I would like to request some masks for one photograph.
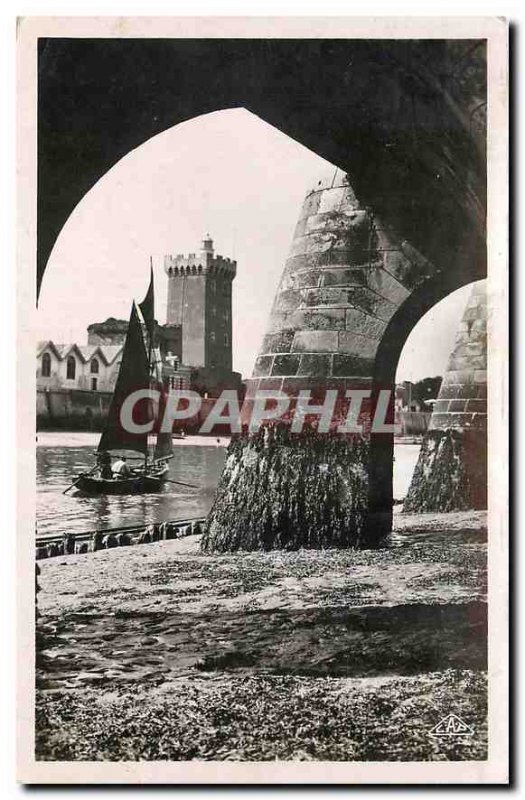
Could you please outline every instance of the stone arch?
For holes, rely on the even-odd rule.
[[[455,341],[449,356],[440,387],[420,450],[418,460],[403,506],[405,512],[445,512],[487,508],[487,474],[488,470],[487,449],[487,294],[486,280],[472,283],[462,317],[455,334]]]
[[[316,287],[322,302],[315,305],[296,283],[279,294],[276,312],[282,319],[269,329],[253,374],[253,384],[292,385],[297,377],[315,387],[344,386],[350,381],[377,387],[382,379],[378,364],[392,364],[384,331],[392,322],[409,297],[427,282],[463,274],[473,263],[485,275],[485,125],[478,111],[486,101],[485,41],[274,41],[269,49],[265,40],[156,40],[39,40],[39,144],[38,255],[39,281],[59,231],[80,199],[119,159],[154,135],[185,120],[225,108],[244,107],[350,174],[360,208],[349,209],[350,228],[357,232],[361,216],[367,222],[357,239],[345,241],[345,225],[328,229],[324,267],[337,267],[337,253],[346,245],[368,252],[368,261],[361,263],[367,286],[352,285],[349,276],[338,285],[323,282]],[[389,306],[378,308],[374,293],[388,303],[377,284],[376,234],[394,244],[387,268],[378,276],[388,284],[390,270],[404,269],[410,287]],[[368,349],[361,353],[346,350],[361,312],[375,336],[365,333]],[[343,522],[359,531],[340,540],[344,545],[369,542],[358,513],[355,520]],[[109,98],[119,86],[119,103],[101,108],[90,101],[106,91]],[[321,329],[314,320],[320,309],[336,308],[329,325]],[[136,81],[136,64],[147,64],[151,80]],[[89,106],[92,136],[85,137],[86,102]],[[320,181],[317,190],[338,188]],[[347,307],[357,311],[347,325]],[[180,75],[192,75],[191,81],[181,81]],[[209,86],[217,88],[210,101]]]
[[[475,263],[467,263],[462,273],[447,273],[430,277],[415,288],[393,316],[384,332],[374,360],[373,386],[372,393],[376,396],[380,389],[389,388],[394,392],[396,370],[404,346],[410,334],[422,318],[436,305],[459,289],[484,277],[483,273]],[[370,519],[384,516],[385,526],[389,526],[393,499],[392,486],[394,439],[392,434],[372,437],[370,444],[371,450],[369,481],[369,507],[374,516]]]
[[[39,178],[37,234],[38,286],[58,234],[76,205],[99,178],[124,156],[151,137],[183,121],[221,109],[244,107],[324,158],[352,172],[353,184],[363,203],[369,204],[431,261],[454,268],[467,252],[484,260],[485,171],[486,46],[485,40],[274,40],[270,48],[264,39],[216,40],[80,39],[40,38],[38,58],[39,89],[38,96]],[[136,80],[138,64],[147,65],[148,79]],[[90,119],[90,137],[85,136],[86,112]],[[101,93],[109,98],[108,104],[96,103]],[[397,188],[397,203],[391,203],[392,186]],[[118,102],[110,103],[118,85]],[[210,98],[209,85],[216,87]],[[453,203],[455,214],[447,213]]]

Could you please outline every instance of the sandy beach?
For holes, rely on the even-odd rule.
[[[209,759],[419,760],[482,759],[486,757],[485,698],[486,643],[485,581],[486,513],[460,512],[447,515],[395,515],[395,529],[389,548],[373,551],[336,550],[208,555],[199,552],[199,537],[62,557],[40,562],[37,742],[37,757],[44,760]],[[476,733],[463,739],[434,737],[428,733],[448,713],[458,714]]]

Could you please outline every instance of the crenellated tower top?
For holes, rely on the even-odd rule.
[[[199,253],[195,253],[171,255],[164,255],[164,268],[169,278],[185,275],[208,275],[229,277],[232,281],[236,274],[237,261],[219,255],[215,255],[213,241],[208,232],[202,241],[202,246]]]

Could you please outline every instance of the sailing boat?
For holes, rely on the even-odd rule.
[[[142,303],[133,302],[119,371],[105,427],[97,447],[98,464],[89,472],[80,473],[73,484],[80,492],[91,495],[109,494],[114,495],[141,494],[159,491],[167,478],[169,468],[167,462],[173,457],[171,432],[157,434],[154,454],[150,457],[148,446],[148,434],[130,432],[123,427],[120,417],[122,405],[128,396],[135,390],[155,388],[161,392],[157,419],[161,419],[162,407],[165,399],[159,370],[160,354],[154,347],[155,328],[153,271],[151,267],[150,285]],[[111,475],[110,467],[111,461],[110,452],[132,451],[141,454],[143,461],[138,467],[132,468],[127,475]],[[134,420],[137,424],[151,421],[154,417],[153,402],[147,399],[137,404],[140,421],[134,413]]]

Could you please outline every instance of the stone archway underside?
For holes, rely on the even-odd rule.
[[[475,262],[481,278],[485,270],[485,151],[486,49],[484,40],[328,40],[80,39],[40,38],[38,70],[38,285],[57,237],[71,212],[96,181],[123,156],[156,134],[183,121],[215,110],[242,106],[350,174],[352,186],[363,205],[372,207],[382,219],[433,263],[445,270],[464,270],[466,261]]]

